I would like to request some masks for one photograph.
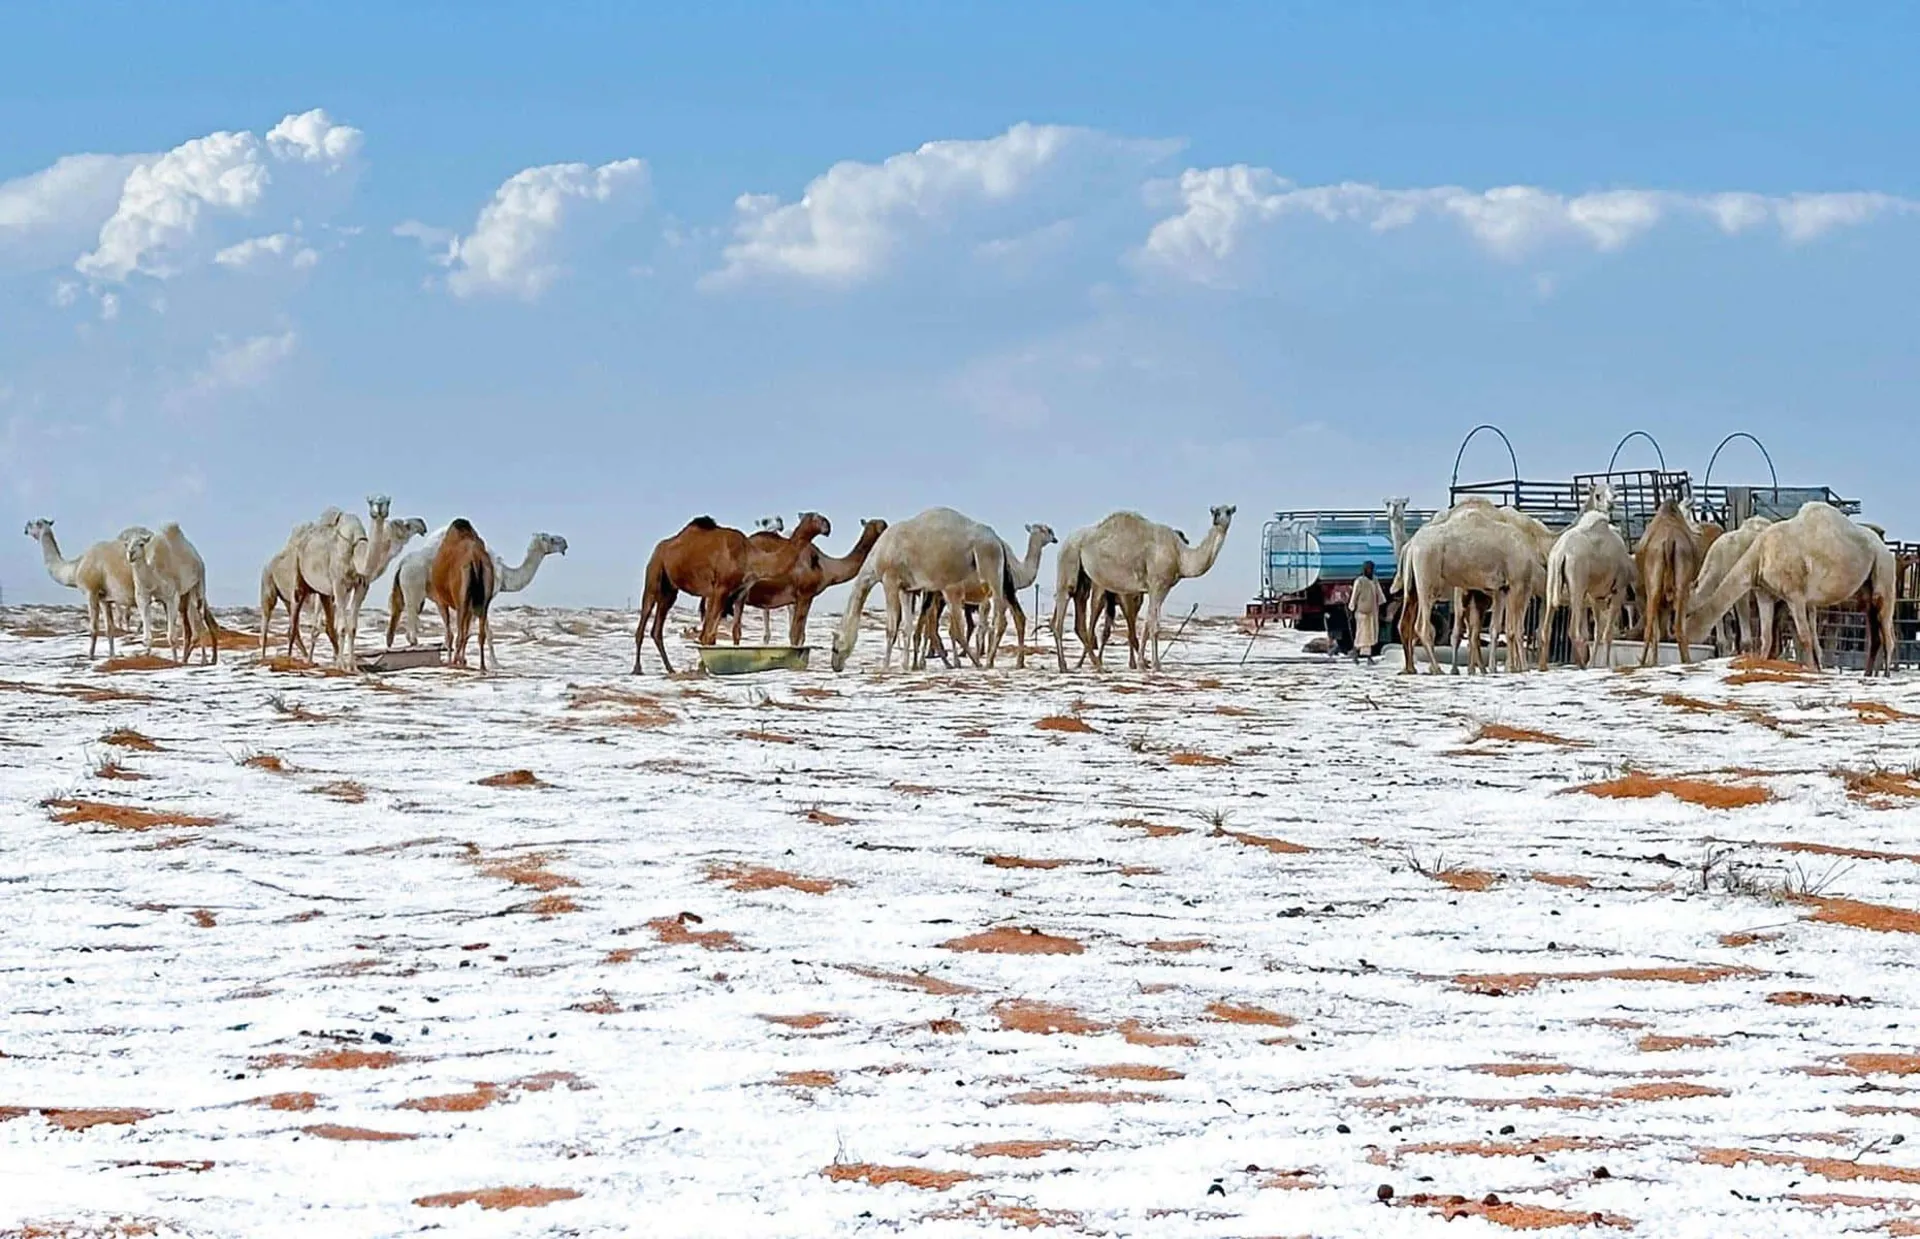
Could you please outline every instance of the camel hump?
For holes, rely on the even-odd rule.
[[[688,527],[710,531],[719,528],[717,523],[711,516],[703,515],[695,518],[688,522]]]
[[[456,518],[449,524],[449,531],[464,535],[474,535],[476,532],[473,526],[465,518]]]

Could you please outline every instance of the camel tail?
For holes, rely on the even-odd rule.
[[[492,574],[490,557],[480,554],[468,565],[464,587],[464,601],[471,613],[477,616],[483,616],[487,614],[492,595]],[[396,581],[395,590],[399,589]]]
[[[1547,568],[1547,588],[1546,606],[1549,613],[1569,601],[1570,586],[1566,579],[1566,556],[1557,542],[1549,558]]]

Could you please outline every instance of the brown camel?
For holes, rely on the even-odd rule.
[[[780,539],[781,546],[755,547],[742,531],[718,525],[710,516],[698,517],[655,547],[646,567],[640,616],[635,633],[636,654],[633,674],[642,674],[642,653],[649,626],[666,672],[673,673],[662,638],[668,614],[680,592],[696,595],[701,601],[700,645],[714,645],[722,618],[741,607],[748,592],[761,580],[775,581],[789,574],[817,537],[831,534],[830,522],[818,513],[804,513],[792,536]]]
[[[1642,667],[1652,665],[1656,658],[1661,631],[1670,625],[1683,663],[1690,663],[1690,646],[1686,629],[1687,608],[1695,586],[1703,552],[1701,535],[1691,524],[1673,499],[1662,502],[1640,537],[1635,552],[1643,625]]]
[[[466,652],[474,620],[478,619],[480,671],[487,671],[486,654],[490,640],[489,605],[495,591],[495,569],[491,552],[468,521],[456,518],[450,525],[430,565],[426,596],[439,607],[444,632],[456,635],[450,657],[450,666],[467,667]]]
[[[750,606],[768,611],[791,606],[789,643],[797,647],[805,644],[807,620],[813,600],[827,589],[850,581],[857,575],[872,548],[887,527],[886,520],[869,519],[862,522],[862,534],[846,557],[825,556],[816,546],[808,546],[784,576],[763,576],[753,585],[734,615],[733,641],[739,644],[744,612]],[[750,546],[772,553],[788,540],[781,535],[762,531],[748,537]],[[802,531],[796,526],[795,537]]]

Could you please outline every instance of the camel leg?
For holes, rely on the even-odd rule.
[[[949,592],[946,598],[946,617],[948,622],[949,634],[955,645],[956,649],[966,654],[969,661],[977,668],[982,667],[982,661],[963,631],[964,597],[957,589]]]
[[[1792,599],[1788,603],[1800,649],[1798,661],[1804,666],[1819,670],[1820,664],[1817,637],[1808,605],[1804,599]]]
[[[1151,672],[1161,670],[1160,641],[1162,610],[1166,595],[1165,591],[1153,591],[1148,595],[1146,620],[1141,633],[1141,643],[1140,658],[1143,669]]]
[[[1075,608],[1075,619],[1076,633],[1082,645],[1083,651],[1083,659],[1090,657],[1097,671],[1104,671],[1104,651],[1096,640],[1093,630],[1093,621],[1088,613],[1091,607],[1081,605],[1077,602]],[[1090,605],[1094,603],[1094,594],[1089,590],[1087,600]],[[1098,596],[1102,601],[1095,605],[1104,605],[1104,593]]]
[[[1077,599],[1064,592],[1057,595],[1049,626],[1055,647],[1059,671],[1063,673],[1067,671],[1063,642],[1067,611],[1070,606],[1078,606]]]
[[[92,660],[97,654],[97,642],[100,630],[101,608],[102,600],[89,593],[86,599],[89,622],[90,639],[88,659]]]
[[[661,658],[665,675],[673,674],[671,664],[664,646],[664,631],[672,607],[677,597],[677,591],[670,582],[662,582],[656,591],[652,619],[652,638]]]
[[[1649,586],[1646,597],[1643,601],[1643,629],[1642,633],[1643,649],[1640,665],[1644,667],[1653,665],[1657,657],[1657,649],[1660,633],[1660,619],[1666,604],[1663,583],[1656,578]]]
[[[805,644],[806,630],[812,600],[811,596],[797,599],[790,612],[789,641],[792,646],[799,647]]]
[[[1584,591],[1575,591],[1569,605],[1569,626],[1571,643],[1576,665],[1585,670],[1590,666],[1592,650],[1587,637],[1587,625],[1591,614],[1597,613]],[[1546,658],[1544,647],[1547,641],[1543,638],[1542,666],[1544,670]]]
[[[261,615],[261,628],[259,657],[263,660],[268,656],[269,636],[271,620],[278,594],[277,588],[263,592],[260,605]]]
[[[489,612],[482,610],[478,618],[480,671],[485,675],[488,671],[488,648],[491,637],[490,629]]]

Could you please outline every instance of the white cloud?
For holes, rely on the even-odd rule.
[[[101,320],[110,322],[119,318],[120,306],[119,296],[110,292],[102,295],[99,300],[99,312]]]
[[[0,183],[0,268],[24,270],[66,265],[97,235],[102,222],[113,214],[127,176],[146,156],[80,154],[63,157],[46,169]]]
[[[579,162],[526,168],[503,183],[480,212],[471,234],[451,239],[442,262],[450,268],[446,285],[457,297],[499,293],[537,300],[566,269],[567,254],[643,211],[649,198],[649,171],[644,159],[623,159],[594,167]],[[410,221],[395,228],[396,233],[431,244],[438,231]]]
[[[429,249],[444,249],[458,236],[454,230],[429,225],[416,220],[409,219],[393,227],[392,234],[399,237],[413,239]]]
[[[296,350],[296,334],[290,330],[279,334],[253,336],[239,341],[223,340],[210,349],[205,366],[193,375],[189,390],[199,394],[256,388],[264,384],[274,372]]]
[[[1582,245],[1602,252],[1621,249],[1671,217],[1701,217],[1731,236],[1772,223],[1788,242],[1806,242],[1838,227],[1857,225],[1887,214],[1920,212],[1920,202],[1876,193],[1799,194],[1777,197],[1748,193],[1697,194],[1657,190],[1620,189],[1570,196],[1530,186],[1504,186],[1478,192],[1454,186],[1392,190],[1360,183],[1299,187],[1267,169],[1237,165],[1184,171],[1172,197],[1179,210],[1153,226],[1140,255],[1148,261],[1199,281],[1217,281],[1249,231],[1294,216],[1312,216],[1326,221],[1359,223],[1375,231],[1399,230],[1425,218],[1449,219],[1497,257],[1513,260],[1555,244]]]
[[[213,258],[217,264],[238,270],[262,268],[282,261],[296,270],[310,269],[319,261],[318,251],[302,244],[295,235],[283,232],[248,239],[218,251]]]
[[[1053,218],[1019,218],[1006,231],[1027,234],[1069,214],[1069,200],[1116,171],[1136,172],[1177,148],[1172,144],[1121,139],[1089,129],[1021,123],[990,139],[934,141],[876,164],[844,161],[810,182],[797,202],[783,203],[774,195],[746,194],[737,198],[732,243],[725,247],[723,268],[708,277],[708,285],[724,285],[762,276],[791,277],[845,286],[876,275],[914,233],[966,231],[977,246],[997,239],[976,233],[1000,209],[1020,202]]]
[[[283,118],[263,141],[250,132],[218,132],[188,141],[161,156],[135,165],[125,179],[116,208],[99,228],[97,247],[77,260],[76,269],[97,281],[120,282],[136,272],[164,279],[177,274],[216,243],[209,235],[236,220],[257,222],[264,214],[290,215],[307,208],[320,208],[354,178],[362,136],[359,130],[333,123],[323,110]]]

